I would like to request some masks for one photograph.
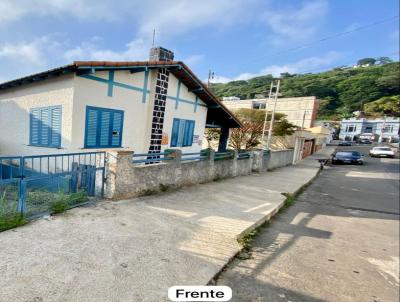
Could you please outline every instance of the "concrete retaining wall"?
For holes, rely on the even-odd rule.
[[[251,174],[253,172],[264,172],[271,169],[288,165],[292,163],[293,157],[293,150],[289,150],[277,151],[266,154],[262,151],[252,151],[249,158],[238,158],[238,153],[234,151],[231,158],[215,160],[215,155],[214,151],[210,151],[206,159],[198,161],[181,161],[181,150],[174,150],[170,156],[172,159],[166,162],[148,165],[136,165],[132,163],[133,152],[129,151],[113,151],[107,153],[107,162],[106,171],[107,177],[105,189],[105,198],[122,199],[152,194],[158,192],[167,190],[170,188],[177,188],[189,185],[210,182],[215,180]]]
[[[286,149],[288,150],[273,151],[270,153],[270,157],[267,164],[268,170],[270,170],[292,164],[294,154],[294,150],[292,149]]]

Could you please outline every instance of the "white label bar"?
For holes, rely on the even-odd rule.
[[[226,286],[173,286],[168,289],[168,298],[172,301],[206,301],[204,302],[213,301],[229,301],[232,297],[232,291],[230,287]]]

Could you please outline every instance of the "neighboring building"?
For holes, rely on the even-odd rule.
[[[198,152],[201,148],[205,127],[220,127],[223,134],[219,144],[223,150],[226,146],[227,136],[230,128],[240,127],[240,123],[203,84],[184,63],[170,60],[172,56],[170,52],[163,54],[163,48],[151,52],[153,60],[159,56],[158,60],[142,62],[110,62],[82,61],[15,80],[0,84],[0,155],[24,155],[92,151],[113,148],[129,149],[139,153],[155,153],[170,148],[179,148],[186,152]]]
[[[307,97],[277,98],[276,112],[285,114],[288,121],[293,124],[299,127],[309,128],[314,126],[315,120],[316,120],[319,103],[315,96],[311,96]],[[267,98],[262,99],[233,100],[231,100],[222,102],[228,109],[235,110],[243,108],[256,109],[267,109],[268,111],[272,111],[274,107],[274,100],[267,102]]]
[[[355,140],[358,138],[369,138],[373,139],[376,138],[379,140],[385,140],[393,142],[397,142],[399,139],[399,125],[400,121],[399,118],[393,117],[385,117],[387,118],[373,119],[368,119],[364,118],[358,119],[356,118],[344,119],[341,121],[339,138],[342,140]]]

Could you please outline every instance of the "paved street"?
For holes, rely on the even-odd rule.
[[[366,156],[365,166],[335,166],[326,168],[315,181],[304,193],[299,196],[295,204],[275,217],[269,224],[261,229],[252,246],[251,258],[247,260],[235,260],[220,277],[217,285],[229,285],[233,291],[233,301],[387,301],[399,301],[399,170],[398,159],[377,159]],[[367,155],[369,147],[347,147],[351,149],[358,149]]]

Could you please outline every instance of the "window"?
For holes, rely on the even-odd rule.
[[[382,132],[385,133],[389,133],[393,132],[393,125],[386,125],[382,127]]]
[[[346,128],[346,132],[351,132],[349,133],[353,132],[356,132],[357,127],[354,125],[347,125]]]
[[[174,118],[173,123],[172,133],[171,140],[171,147],[179,147],[192,146],[193,140],[194,129],[195,125],[195,121],[191,120],[187,120]]]
[[[122,137],[123,122],[124,112],[120,110],[116,110],[112,109],[102,108],[87,106],[86,111],[85,138],[84,148],[98,148],[121,147]]]
[[[52,147],[56,148],[61,146],[61,124],[62,106],[48,106],[50,107],[32,108],[30,111],[30,135],[29,144],[33,146],[37,146]]]

